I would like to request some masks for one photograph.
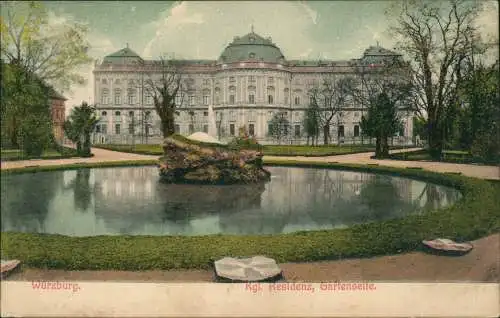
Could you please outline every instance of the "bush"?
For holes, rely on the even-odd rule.
[[[298,262],[366,257],[407,252],[417,249],[423,239],[443,237],[459,240],[472,240],[500,231],[500,184],[456,175],[446,175],[420,170],[413,170],[372,166],[333,164],[314,162],[307,163],[272,161],[267,160],[269,165],[285,165],[371,172],[421,179],[454,187],[462,191],[464,197],[454,205],[438,211],[431,211],[385,222],[356,225],[349,228],[275,235],[249,236],[220,235],[198,236],[117,236],[71,237],[59,235],[16,233],[2,233],[1,248],[4,256],[19,259],[29,267],[46,268],[57,268],[69,270],[135,270],[201,268],[208,268],[213,260],[228,256],[245,256],[262,254],[274,258],[279,262]],[[118,163],[107,163],[99,166],[112,166]],[[54,166],[42,169],[55,169]]]

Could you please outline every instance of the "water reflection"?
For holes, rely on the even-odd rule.
[[[199,235],[220,233],[243,234],[267,234],[351,226],[355,224],[401,217],[430,208],[438,208],[452,203],[460,198],[459,192],[450,188],[408,179],[354,172],[330,170],[275,167],[269,168],[273,176],[269,183],[229,186],[176,185],[160,183],[156,166],[133,168],[82,169],[75,171],[53,172],[2,176],[2,231],[41,232],[79,236],[125,234],[136,235]],[[67,194],[72,191],[73,198]]]

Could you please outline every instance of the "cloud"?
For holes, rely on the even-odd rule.
[[[232,2],[188,2],[177,2],[172,8],[163,13],[159,19],[150,23],[146,28],[154,35],[141,53],[146,58],[155,58],[160,55],[175,52],[176,56],[180,56],[184,58],[198,58],[197,50],[200,58],[211,59],[217,59],[226,45],[233,40],[233,36],[239,36],[249,33],[253,23],[255,32],[265,37],[272,36],[273,40],[280,47],[287,58],[298,58],[304,51],[304,47],[313,49],[315,44],[310,38],[311,26],[316,23],[317,13],[303,2],[248,2],[244,1]]]

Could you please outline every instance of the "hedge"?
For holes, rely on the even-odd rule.
[[[29,267],[74,270],[107,270],[204,269],[209,268],[214,260],[227,256],[265,255],[274,258],[279,262],[303,262],[349,258],[359,258],[402,253],[418,249],[423,239],[443,237],[459,240],[472,240],[500,231],[500,184],[453,174],[442,174],[416,169],[402,169],[377,166],[336,164],[313,162],[267,161],[266,165],[293,166],[335,169],[387,174],[419,179],[454,187],[460,190],[463,196],[456,204],[442,209],[382,222],[357,225],[344,229],[296,232],[288,234],[252,236],[219,235],[197,236],[116,236],[70,237],[61,235],[17,233],[2,233],[1,246],[3,257],[19,259]]]

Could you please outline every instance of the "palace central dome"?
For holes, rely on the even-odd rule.
[[[252,32],[242,37],[235,37],[232,43],[229,44],[222,53],[219,59],[219,62],[224,63],[231,63],[245,61],[251,61],[273,63],[281,63],[285,61],[285,59],[280,49],[272,42],[271,38],[264,38],[252,31]]]

